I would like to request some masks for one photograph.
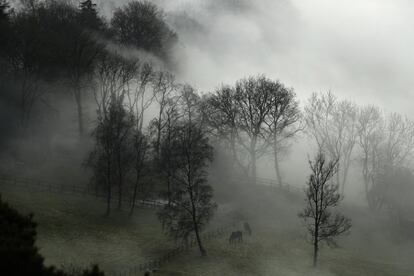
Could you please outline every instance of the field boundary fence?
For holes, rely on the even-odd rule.
[[[106,199],[106,194],[95,190],[88,186],[77,185],[44,180],[40,180],[24,177],[17,177],[0,173],[0,186],[8,183],[17,186],[25,188],[32,188],[43,191],[58,193],[64,193],[78,195],[86,195],[102,199]],[[163,265],[169,262],[180,254],[188,251],[197,245],[196,239],[194,238],[187,243],[176,247],[168,251],[160,256],[143,263],[131,267],[121,272],[113,273],[112,276],[131,276],[142,275],[146,271],[158,270]],[[280,185],[274,179],[256,178],[255,182],[257,186],[274,190],[281,190],[293,193],[297,193],[303,189],[287,184]],[[239,221],[236,221],[227,225],[219,227],[201,234],[202,240],[207,241],[224,236],[235,228]],[[148,200],[137,200],[135,204],[135,208],[160,208],[165,205],[164,201],[147,199]],[[252,183],[252,179],[234,179],[235,181],[244,182],[248,184]],[[119,200],[116,193],[111,196],[111,201]],[[131,200],[126,199],[122,201],[131,207]]]
[[[88,186],[77,185],[71,184],[61,183],[53,181],[41,180],[37,180],[32,178],[22,177],[16,177],[5,174],[0,174],[0,186],[8,183],[17,186],[24,188],[33,188],[40,191],[44,191],[56,193],[63,193],[77,195],[86,195],[102,199],[106,199],[107,195],[103,192],[92,189]],[[166,204],[160,200],[147,199],[143,200],[140,199],[135,201],[135,208],[161,208]],[[129,198],[125,198],[121,201],[124,205],[131,206],[132,202]],[[111,201],[118,201],[118,194],[114,192],[111,196]]]

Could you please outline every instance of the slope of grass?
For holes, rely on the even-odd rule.
[[[127,212],[113,211],[109,218],[103,216],[105,209],[105,203],[93,197],[51,193],[1,185],[0,190],[3,199],[23,213],[34,213],[34,218],[38,225],[38,238],[37,243],[41,253],[45,258],[47,264],[52,264],[57,266],[66,265],[86,266],[92,263],[98,263],[105,270],[110,273],[124,270],[130,267],[147,261],[158,256],[167,250],[173,248],[175,244],[169,240],[162,233],[162,229],[153,209],[139,209],[133,217],[129,218]]]
[[[208,252],[208,257],[200,257],[196,247],[184,254],[180,255],[162,267],[158,275],[276,275],[287,276],[308,275],[332,276],[359,275],[390,276],[414,275],[414,245],[412,241],[398,235],[387,223],[370,216],[367,212],[357,209],[343,209],[353,220],[352,232],[339,240],[340,248],[332,249],[325,246],[321,249],[319,266],[315,270],[312,266],[312,248],[306,241],[304,229],[297,216],[302,204],[300,197],[286,199],[285,195],[278,195],[265,192],[259,196],[250,191],[245,195],[237,194],[240,199],[239,204],[222,204],[219,209],[221,214],[212,222],[212,227],[225,224],[231,218],[222,214],[238,213],[252,225],[253,235],[244,237],[244,242],[239,244],[229,244],[227,236],[203,242]],[[113,211],[109,218],[104,218],[105,203],[94,198],[58,194],[1,185],[0,191],[4,199],[24,213],[33,212],[38,223],[38,245],[46,259],[46,263],[55,265],[70,264],[85,266],[91,263],[98,263],[109,273],[124,271],[129,268],[159,256],[176,245],[163,235],[154,210],[148,209],[138,210],[137,215],[130,219],[125,212]],[[241,223],[233,230],[242,229]]]

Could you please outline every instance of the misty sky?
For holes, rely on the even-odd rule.
[[[412,72],[414,68],[414,36],[411,29],[414,24],[414,5],[413,1],[397,0],[262,0],[257,1],[237,0],[216,1],[196,0],[166,1],[162,0],[161,4],[167,12],[168,18],[177,30],[181,42],[177,53],[181,60],[185,60],[181,67],[180,78],[207,92],[221,83],[232,83],[236,80],[247,75],[263,73],[272,78],[278,78],[287,85],[294,87],[302,102],[313,92],[332,91],[336,94],[361,103],[370,103],[379,105],[389,111],[397,111],[414,117],[411,105],[414,99]]]

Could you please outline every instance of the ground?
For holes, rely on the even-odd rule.
[[[275,196],[268,193],[264,200],[253,200],[253,205],[238,206],[253,228],[253,236],[244,236],[244,243],[229,245],[227,235],[204,242],[208,253],[208,257],[201,257],[195,248],[178,256],[161,267],[158,275],[277,275],[285,276],[296,275],[366,275],[385,276],[414,275],[413,253],[414,243],[406,237],[400,237],[386,227],[383,221],[372,216],[367,223],[365,210],[357,212],[349,208],[343,211],[352,214],[354,224],[351,234],[339,240],[340,248],[332,249],[325,246],[321,250],[318,268],[312,268],[312,248],[306,241],[305,233],[297,214],[300,209],[300,201],[290,199],[286,201],[276,198],[273,210],[263,203]],[[23,213],[33,212],[38,223],[38,245],[41,253],[46,259],[46,263],[58,266],[64,265],[87,266],[91,263],[98,263],[110,275],[122,271],[159,256],[176,245],[164,236],[159,222],[153,209],[140,209],[131,220],[126,212],[114,211],[108,219],[103,216],[105,205],[103,201],[90,197],[83,197],[65,194],[59,194],[2,185],[0,189],[3,198]],[[232,208],[222,204],[219,208],[223,212]],[[216,226],[225,221],[215,220],[212,226]],[[297,204],[287,205],[287,202],[297,201]],[[242,229],[240,224],[234,229]]]

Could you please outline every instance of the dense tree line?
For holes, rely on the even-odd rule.
[[[409,167],[414,153],[414,121],[402,115],[395,113],[387,113],[372,105],[360,106],[350,101],[339,100],[332,92],[313,94],[308,101],[304,110],[306,126],[306,131],[320,149],[333,160],[339,159],[338,172],[335,179],[340,188],[341,194],[344,194],[344,189],[351,165],[360,170],[364,187],[366,200],[370,208],[378,210],[391,204],[389,195],[400,189],[400,185],[395,184],[388,175],[392,175],[394,171],[403,171]],[[414,184],[410,188],[414,191]]]
[[[35,119],[35,110],[53,108],[53,104],[47,95],[67,91],[72,93],[75,101],[78,119],[78,129],[81,136],[85,134],[84,109],[84,97],[93,90],[94,73],[97,69],[98,60],[112,51],[113,47],[118,48],[123,48],[130,45],[136,49],[142,49],[157,56],[165,61],[169,60],[172,54],[171,50],[178,38],[165,21],[162,10],[150,2],[144,1],[133,1],[115,11],[111,19],[107,19],[100,15],[95,3],[91,0],[80,1],[78,6],[66,1],[51,0],[39,1],[22,1],[17,9],[11,9],[7,0],[2,0],[0,4],[1,15],[0,20],[1,38],[0,55],[2,87],[2,99],[15,107],[13,116],[18,123],[19,131],[23,134]]]
[[[270,152],[273,156],[276,176],[280,185],[282,185],[282,178],[279,165],[281,155],[289,144],[290,139],[301,130],[301,114],[295,94],[292,89],[285,87],[281,82],[271,80],[262,75],[238,80],[234,86],[223,86],[205,98],[204,112],[211,134],[229,153],[235,166],[242,171],[247,173],[253,183],[257,180],[257,160]]]
[[[207,172],[217,150],[228,156],[235,173],[244,175],[254,185],[258,176],[258,160],[268,157],[273,159],[275,176],[280,186],[284,183],[280,162],[299,133],[303,130],[313,140],[319,153],[314,162],[310,162],[311,174],[307,184],[306,207],[301,215],[307,224],[313,242],[316,265],[319,242],[326,241],[332,244],[335,237],[350,229],[350,221],[342,215],[332,216],[329,210],[337,205],[342,198],[350,170],[355,167],[361,172],[367,203],[374,211],[386,207],[401,216],[408,200],[400,201],[401,195],[412,193],[414,179],[407,169],[414,150],[414,121],[397,114],[387,114],[373,106],[359,106],[351,101],[338,99],[333,93],[314,93],[301,110],[294,90],[278,80],[272,80],[263,75],[250,76],[203,94],[188,84],[178,83],[171,71],[173,48],[179,38],[166,22],[163,11],[149,1],[133,1],[115,10],[111,18],[102,18],[93,0],[84,0],[75,5],[59,0],[23,1],[20,8],[13,10],[6,0],[0,0],[0,87],[3,102],[8,103],[18,126],[16,136],[25,137],[37,114],[55,108],[48,94],[70,92],[74,99],[80,141],[88,139],[87,133],[92,132],[93,146],[84,164],[93,172],[92,182],[97,191],[103,191],[106,196],[106,216],[111,214],[114,202],[118,211],[126,207],[132,216],[138,201],[153,197],[166,203],[157,214],[168,237],[185,242],[192,238],[196,239],[201,255],[207,255],[200,234],[207,225],[217,207],[213,199],[213,188],[209,185]],[[85,125],[85,101],[89,97],[95,101],[96,115],[92,129]],[[150,54],[161,60],[161,65],[152,63],[135,52]],[[37,269],[44,269],[36,250],[30,249],[37,260]],[[25,223],[30,230],[35,228],[29,218]],[[152,118],[147,118],[151,110],[157,110]]]

